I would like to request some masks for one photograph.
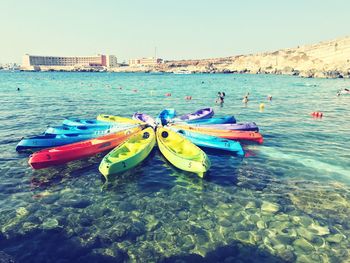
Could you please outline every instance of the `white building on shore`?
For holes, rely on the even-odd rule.
[[[50,70],[65,70],[67,71],[81,69],[107,69],[117,67],[117,60],[116,56],[112,55],[101,55],[81,57],[69,57],[47,56],[36,56],[27,54],[23,56],[23,60],[21,70],[41,70],[45,71]]]
[[[132,59],[129,60],[129,64],[130,66],[139,65],[143,65],[148,66],[146,65],[153,66],[162,63],[163,60],[159,58],[151,57],[150,58],[146,58]]]

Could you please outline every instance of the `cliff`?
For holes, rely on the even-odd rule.
[[[116,68],[112,71],[123,72],[151,72],[155,71],[170,72],[175,72],[181,70],[186,70],[195,73],[240,73],[263,74],[284,74],[295,75],[303,77],[338,78],[350,78],[350,37],[346,37],[311,45],[300,46],[296,48],[289,48],[276,51],[245,55],[241,55],[223,58],[219,58],[195,60],[166,61],[155,66],[133,66]]]

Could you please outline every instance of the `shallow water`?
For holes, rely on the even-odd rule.
[[[181,259],[187,262],[339,262],[349,260],[350,215],[350,96],[335,97],[338,89],[350,86],[350,80],[305,79],[286,76],[260,75],[217,75],[209,74],[187,75],[170,75],[95,73],[48,73],[0,72],[0,249],[20,262],[123,262],[171,262]],[[22,137],[43,132],[47,125],[59,125],[64,117],[94,118],[97,114],[106,113],[128,117],[137,110],[156,116],[164,107],[174,107],[181,115],[206,106],[213,106],[217,116],[233,114],[238,121],[256,121],[265,139],[264,145],[243,145],[247,154],[245,158],[208,152],[213,166],[204,179],[174,168],[155,149],[143,164],[130,171],[115,177],[106,185],[97,167],[104,154],[52,169],[33,171],[27,164],[28,154],[15,152],[15,146]],[[226,96],[223,108],[214,106],[217,91],[225,91]],[[250,100],[246,108],[240,101],[245,92],[250,92]],[[323,119],[313,119],[309,113],[314,111],[323,111]],[[259,111],[259,103],[265,103],[264,112]],[[266,100],[268,93],[274,97],[271,103]],[[192,101],[185,101],[184,96],[192,96]],[[165,97],[165,93],[171,93],[172,97]]]

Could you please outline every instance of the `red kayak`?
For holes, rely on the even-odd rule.
[[[192,131],[209,135],[223,138],[227,139],[236,140],[241,141],[239,140],[253,141],[258,143],[261,144],[263,143],[263,136],[258,132],[245,131],[233,130],[224,130],[207,128],[201,127],[197,127],[182,125],[173,125],[174,127]]]
[[[116,147],[127,139],[134,134],[138,132],[143,129],[140,127],[136,127],[131,129],[125,130],[115,133],[96,138],[75,143],[39,151],[31,155],[28,162],[32,168],[37,169],[41,169],[51,167],[51,166],[64,164],[71,161],[86,158],[107,150],[110,150]]]

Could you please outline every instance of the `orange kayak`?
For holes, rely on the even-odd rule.
[[[241,141],[239,140],[253,141],[258,143],[261,144],[263,143],[263,136],[258,132],[245,131],[233,130],[223,130],[207,128],[195,127],[183,125],[173,125],[174,127],[186,130],[191,130],[191,131],[209,135],[228,139]]]
[[[113,149],[130,137],[134,134],[140,131],[143,128],[137,127],[125,130],[116,133],[112,133],[104,136],[88,140],[75,143],[52,148],[39,151],[31,155],[28,163],[35,169],[41,169],[51,167],[51,166],[64,164],[71,161],[89,157],[107,150]]]

